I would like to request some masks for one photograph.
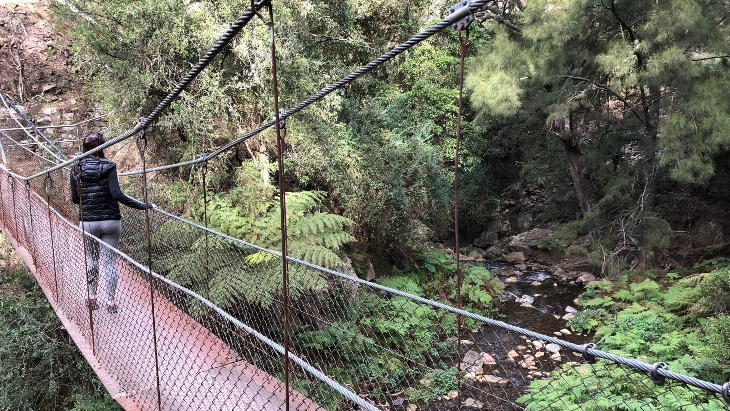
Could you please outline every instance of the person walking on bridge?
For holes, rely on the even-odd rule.
[[[115,162],[106,159],[103,150],[82,159],[70,171],[71,199],[75,204],[81,203],[79,214],[80,225],[84,231],[98,238],[110,247],[117,248],[122,230],[119,203],[140,210],[155,208],[154,204],[140,202],[124,194],[119,185]],[[115,252],[101,243],[101,253],[108,299],[106,305],[109,312],[113,313],[117,312],[117,303],[115,299],[118,277]],[[87,264],[91,309],[97,309],[97,285],[98,281],[100,244],[90,238],[86,238]],[[86,152],[106,143],[101,133],[91,132],[83,139],[83,151]]]

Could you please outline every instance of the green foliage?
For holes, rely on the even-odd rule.
[[[617,289],[606,281],[590,283],[579,304],[585,307],[603,307],[595,309],[591,308],[580,311],[569,324],[575,331],[589,331],[598,326],[595,337],[601,349],[631,358],[644,358],[647,362],[664,361],[673,370],[710,381],[725,381],[730,375],[730,359],[727,348],[730,337],[730,318],[725,312],[705,319],[706,313],[718,313],[727,308],[715,302],[722,301],[727,270],[721,269],[708,274],[678,280],[665,286],[648,279],[638,283],[631,283]],[[636,389],[635,379],[645,377],[605,361],[593,366],[583,365],[578,366],[564,365],[553,373],[551,380],[533,381],[526,393],[518,401],[526,405],[527,410],[536,410],[545,408],[570,410],[593,409],[596,404],[604,409],[634,410],[645,409],[722,409],[723,405],[719,397],[697,393],[677,385],[654,386],[650,393]],[[598,392],[592,390],[601,379],[611,381]]]
[[[61,410],[70,409],[82,411],[121,410],[120,406],[107,393],[64,330],[30,273],[25,269],[0,267],[0,323],[0,362],[3,368],[0,377],[0,409],[25,411],[38,410]],[[12,288],[15,292],[6,294]]]
[[[707,259],[693,265],[694,269],[700,272],[708,272],[728,267],[730,266],[730,257],[716,257],[718,258]]]
[[[730,267],[727,267],[713,271],[704,276],[697,286],[694,293],[695,298],[706,312],[713,314],[725,314],[730,313]]]
[[[154,233],[151,240],[153,248],[160,251],[156,255],[155,270],[167,274],[170,279],[206,297],[216,304],[224,308],[230,308],[243,301],[269,307],[282,292],[282,280],[280,274],[280,260],[271,254],[259,252],[213,235],[204,236],[204,232],[175,220],[169,220]],[[321,292],[328,288],[324,274],[316,270],[308,269],[301,269],[290,272],[290,290],[292,298],[299,298],[304,292]]]
[[[482,313],[491,308],[494,296],[501,296],[504,292],[504,288],[502,282],[484,267],[478,266],[470,266],[464,271],[462,280],[461,293],[463,307],[470,311]],[[450,296],[452,300],[455,300],[456,292],[456,278],[452,278],[448,285],[454,290]]]
[[[567,322],[567,326],[574,331],[580,333],[588,333],[594,331],[598,326],[604,322],[608,315],[608,312],[604,309],[588,309],[582,310],[575,314],[573,318]]]
[[[642,383],[637,383],[636,379],[645,379],[646,375],[636,374],[610,362],[601,362],[592,366],[585,364],[577,366],[566,364],[553,373],[553,378],[533,381],[525,394],[517,400],[529,411],[535,411],[548,409],[558,411],[595,410],[605,409],[626,411],[651,410],[689,410],[698,411],[707,409],[722,410],[725,406],[722,399],[718,396],[700,393],[678,385],[654,386],[647,391]]]
[[[534,249],[548,253],[561,253],[565,251],[566,247],[559,243],[549,239],[545,239],[534,245]]]
[[[347,230],[354,222],[346,217],[321,211],[325,193],[317,191],[287,192],[287,219],[288,249],[290,255],[320,265],[331,268],[342,267],[344,264],[337,253],[345,245],[355,239]],[[233,189],[230,193],[212,194],[209,208],[210,224],[225,233],[238,238],[246,239],[264,247],[276,250],[281,250],[281,234],[280,205],[277,197],[257,206],[247,194],[249,189]],[[270,253],[258,252],[247,257],[250,264],[262,263],[271,261]]]
[[[446,369],[437,369],[433,370],[422,379],[419,386],[410,388],[405,393],[407,399],[411,401],[420,401],[429,402],[437,399],[447,394],[451,391],[457,389],[457,381],[458,369],[453,367]]]

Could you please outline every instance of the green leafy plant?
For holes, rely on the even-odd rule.
[[[410,388],[406,392],[406,398],[412,401],[423,401],[427,402],[435,400],[447,394],[451,391],[457,389],[457,379],[458,371],[456,367],[452,367],[445,369],[435,369],[430,372],[419,382],[419,386]]]

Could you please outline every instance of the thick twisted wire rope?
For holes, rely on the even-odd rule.
[[[391,294],[400,296],[436,308],[442,309],[458,315],[462,315],[476,321],[517,333],[526,336],[556,344],[564,348],[587,355],[612,361],[618,364],[629,366],[649,373],[653,372],[653,365],[596,349],[594,344],[578,345],[570,342],[515,326],[438,302],[415,295],[358,278],[287,255],[287,260],[342,279],[356,283]],[[281,258],[281,253],[245,241],[216,231],[162,210],[158,209],[156,211],[171,218],[178,220],[192,226],[209,232],[223,239],[249,247]],[[665,369],[659,369],[656,374],[715,393],[723,394],[723,386]]]
[[[250,6],[243,13],[214,44],[198,62],[178,83],[158,105],[141,121],[131,129],[99,146],[93,149],[78,155],[73,158],[58,164],[47,171],[43,171],[24,178],[28,180],[43,176],[48,171],[54,171],[58,169],[71,164],[81,159],[127,139],[137,134],[143,129],[148,127],[187,87],[210,63],[215,56],[232,40],[255,15],[255,11]],[[270,2],[270,0],[263,0],[254,4],[258,10]]]
[[[63,124],[43,126],[36,126],[36,129],[48,129],[67,128],[71,128],[97,120],[107,116],[108,114],[100,115],[76,123],[70,124]],[[0,128],[0,131],[20,131],[24,128],[19,127],[17,128]]]
[[[314,94],[287,111],[280,113],[280,120],[284,120],[290,116],[304,109],[323,98],[383,64],[458,21],[471,11],[477,11],[488,3],[494,2],[494,0],[475,0],[469,8],[465,7],[458,12],[451,15],[440,22],[420,32],[406,41],[400,44],[374,60],[347,75],[336,82]],[[220,147],[211,153],[191,160],[163,166],[147,169],[148,173],[172,169],[200,163],[214,158],[240,143],[258,134],[274,125],[276,120],[272,119],[240,137]],[[141,170],[118,173],[119,176],[140,175]]]
[[[284,347],[237,319],[202,296],[149,269],[118,249],[106,244],[106,247],[143,272],[150,272],[155,279],[185,294],[199,302],[229,321],[237,327],[265,344],[280,354],[284,355]],[[355,393],[340,384],[298,356],[289,352],[289,358],[307,372],[346,398],[368,411],[380,411],[377,407],[360,397]],[[51,208],[52,212],[62,221],[75,230],[82,230],[75,225],[46,202],[44,198],[32,190],[35,197],[41,202]],[[155,208],[153,211],[188,222],[187,221]],[[88,237],[97,241],[102,241],[89,233],[83,233]],[[7,168],[2,167],[6,173]],[[216,231],[210,230],[213,234]]]
[[[44,146],[44,147],[49,153],[59,161],[67,159],[67,157],[59,147],[57,146],[50,140],[36,127],[34,123],[23,114],[12,102],[5,94],[0,92],[4,105],[8,110],[12,109],[14,111],[40,136],[52,147],[56,150],[57,154]],[[40,141],[36,140],[27,130],[27,127],[25,127],[13,116],[12,116],[21,129],[40,145],[44,145]]]
[[[57,163],[41,155],[26,147],[25,146],[25,145],[20,143],[5,133],[1,131],[0,130],[0,134],[12,142],[18,147],[28,152],[32,155],[39,158],[52,164],[57,164]],[[23,178],[25,177],[21,177],[19,178]]]

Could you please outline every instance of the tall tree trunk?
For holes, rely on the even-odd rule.
[[[565,151],[573,184],[581,211],[584,216],[596,200],[596,193],[588,175],[582,152],[580,148],[580,138],[577,133],[573,124],[571,113],[564,118],[553,123],[553,131],[559,134],[561,142]]]
[[[656,155],[658,131],[658,104],[649,105],[649,101],[658,101],[659,94],[659,90],[650,86],[648,100],[643,86],[641,92],[641,98],[645,119],[646,145],[646,165],[644,169],[645,184],[643,193],[639,204],[640,208],[639,243],[639,263],[637,269],[640,271],[644,271],[652,267],[653,263],[653,251],[649,236],[650,225],[649,221],[655,217],[656,175],[658,170],[658,159]]]

